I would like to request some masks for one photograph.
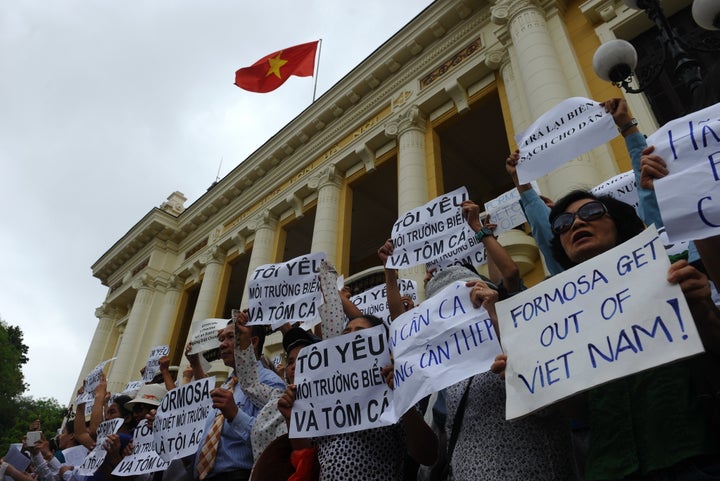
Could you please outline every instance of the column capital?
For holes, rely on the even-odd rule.
[[[498,70],[505,63],[509,62],[509,57],[507,48],[498,48],[490,50],[486,53],[485,64],[487,67],[493,70]]]
[[[100,307],[96,308],[95,312],[95,316],[100,319],[108,319],[112,320],[117,317],[119,313],[118,309],[104,302]]]
[[[386,123],[385,128],[385,134],[389,137],[397,137],[410,130],[416,130],[425,133],[427,122],[426,116],[417,105],[413,105],[397,115]]]
[[[278,221],[276,217],[272,213],[268,211],[263,211],[255,215],[255,216],[249,223],[250,229],[256,232],[262,229],[269,229],[274,230],[277,226]]]
[[[341,187],[342,183],[342,177],[339,173],[337,167],[333,164],[324,167],[314,176],[308,181],[308,186],[313,189],[321,189],[327,185],[331,185],[337,187]]]
[[[146,273],[144,273],[137,278],[133,281],[131,287],[136,290],[146,289],[149,290],[153,289],[154,285],[154,277]]]
[[[216,245],[213,245],[208,248],[206,252],[202,255],[200,260],[202,264],[207,265],[213,263],[220,263],[224,262],[226,254],[225,250]]]

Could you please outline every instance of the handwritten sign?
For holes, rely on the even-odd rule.
[[[392,229],[393,255],[389,257],[386,263],[386,267],[394,269],[406,268],[427,263],[438,259],[454,257],[459,255],[468,248],[468,243],[474,240],[474,234],[463,218],[461,208],[462,201],[468,200],[467,188],[463,187],[442,196],[436,198],[422,206],[405,213],[395,223]]]
[[[608,196],[633,206],[637,211],[639,204],[639,200],[634,173],[632,170],[613,177],[593,188],[591,192],[597,196]]]
[[[396,318],[391,327],[389,346],[394,359],[394,390],[392,419],[397,419],[424,397],[476,374],[488,371],[496,355],[502,352],[490,317],[485,309],[473,307],[470,298],[470,288],[466,287],[464,282],[457,282],[448,286],[419,306]]]
[[[115,434],[120,428],[125,421],[121,418],[101,422],[98,426],[97,433],[96,446],[87,456],[76,470],[77,474],[85,476],[91,476],[102,465],[107,453],[103,446],[107,437],[111,434]]]
[[[162,459],[154,449],[153,430],[147,425],[147,421],[143,420],[138,425],[134,431],[132,444],[133,446],[132,453],[122,459],[112,472],[113,475],[122,476],[132,476],[166,470],[170,463]]]
[[[391,322],[390,314],[387,299],[387,289],[385,284],[381,284],[354,296],[350,299],[361,312],[378,317],[384,321],[388,326]],[[418,302],[417,291],[417,283],[409,279],[398,279],[398,285],[401,296],[407,296],[412,300],[415,305]]]
[[[203,432],[207,417],[214,414],[210,392],[215,387],[215,376],[194,381],[169,391],[162,400],[158,407],[153,426],[153,433],[154,449],[164,461],[169,461],[194,454],[203,440]]]
[[[655,146],[655,153],[665,160],[669,171],[669,175],[654,182],[657,199],[668,237],[671,242],[701,239],[720,234],[720,103],[668,123],[648,138],[648,144]]]
[[[574,158],[590,150],[607,142],[618,135],[612,116],[606,112],[600,104],[587,98],[573,97],[563,101],[541,116],[524,132],[516,136],[520,152],[520,158],[517,167],[518,180],[523,185],[548,173]]]
[[[167,356],[169,352],[169,346],[165,345],[157,346],[152,348],[147,360],[144,373],[143,374],[143,380],[146,382],[151,382],[157,373],[160,371],[159,366],[159,359],[164,356]]]
[[[71,466],[75,467],[80,465],[88,454],[88,449],[82,445],[78,445],[62,450],[63,456],[65,460],[65,465]]]
[[[680,286],[667,283],[666,278],[670,263],[656,230],[652,226],[633,239],[575,267],[551,278],[496,305],[503,344],[508,357],[506,373],[506,419],[517,418],[578,392],[606,382],[701,352],[703,348]]]
[[[295,382],[297,386],[296,397],[291,415],[289,437],[300,438],[352,432],[387,425],[393,422],[380,418],[392,400],[392,392],[381,375],[381,369],[390,363],[384,326],[377,326],[336,337],[304,348],[300,351],[296,360]]]
[[[322,294],[317,276],[320,264],[326,257],[326,253],[315,253],[304,256],[300,256],[284,263],[262,265],[256,269],[250,277],[248,284],[249,298],[248,312],[250,320],[247,325],[271,325],[276,328],[287,322],[301,321],[314,319],[318,314],[317,309],[322,300]]]
[[[229,320],[226,319],[211,318],[203,320],[197,330],[190,336],[190,347],[189,354],[197,354],[214,350],[219,348],[220,343],[218,339],[218,335],[219,331],[225,328]]]
[[[484,207],[486,212],[490,217],[490,222],[496,224],[497,228],[494,231],[496,235],[511,229],[524,223],[527,221],[523,210],[520,203],[520,194],[515,187],[494,199],[485,203]],[[536,192],[540,192],[539,187],[535,181],[531,183]]]

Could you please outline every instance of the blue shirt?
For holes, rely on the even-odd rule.
[[[253,465],[253,458],[250,437],[251,430],[256,417],[263,406],[257,406],[247,397],[238,383],[234,388],[234,398],[238,407],[238,413],[232,421],[225,420],[221,433],[221,438],[214,466],[207,478],[209,478],[218,473],[235,471],[239,469],[251,469]],[[265,367],[258,360],[258,378],[260,382],[274,388],[285,389],[285,384],[275,373]],[[208,433],[216,415],[220,413],[220,409],[215,409],[213,414],[208,417],[204,430],[204,438]],[[195,465],[197,465],[197,458],[206,439],[203,439],[195,456]],[[193,474],[197,477],[197,471],[193,468]]]
[[[532,188],[520,194],[520,204],[531,227],[532,236],[544,258],[546,266],[551,276],[565,271],[553,257],[551,247],[551,243],[553,236],[549,220],[550,208],[543,201]]]

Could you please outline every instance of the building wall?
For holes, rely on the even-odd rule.
[[[245,281],[257,265],[281,261],[299,245],[311,251],[326,251],[340,273],[347,276],[368,259],[390,231],[373,225],[373,218],[390,218],[424,203],[448,190],[448,170],[456,167],[485,181],[480,197],[504,186],[510,179],[492,176],[514,145],[513,135],[557,102],[573,95],[602,100],[620,95],[618,90],[597,80],[591,70],[592,53],[613,31],[598,12],[609,10],[610,24],[626,22],[631,15],[613,1],[443,0],[434,3],[187,209],[180,194],[175,192],[161,208],[154,208],[93,265],[93,273],[109,289],[96,315],[100,320],[78,382],[98,363],[115,353],[118,357],[109,371],[109,389],[117,393],[129,381],[137,378],[152,345],[171,343],[174,363],[182,363],[182,349],[196,324],[207,317],[229,317],[229,307],[246,306]],[[630,167],[621,139],[600,147],[539,180],[542,191],[555,198],[575,186],[590,187]],[[546,273],[528,231],[514,231],[500,238],[523,269],[528,286],[541,281]],[[496,141],[487,146],[488,156],[464,160],[460,143],[446,147],[451,134],[473,129],[500,128]],[[393,165],[395,205],[381,202],[389,194],[377,193],[377,212],[359,212],[352,206],[373,204],[364,179],[382,185],[389,180],[387,166]],[[501,113],[483,124],[469,124],[467,118],[482,118],[487,100],[497,98]],[[424,274],[420,268],[400,274],[421,281]],[[269,340],[268,352],[278,353],[277,340]],[[646,107],[637,118],[651,123]]]

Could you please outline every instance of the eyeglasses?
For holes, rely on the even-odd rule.
[[[576,216],[582,220],[587,222],[596,220],[607,214],[607,208],[601,201],[593,201],[587,203],[582,206],[575,212],[565,212],[557,216],[552,223],[552,231],[556,234],[561,234],[569,230],[573,224]]]

